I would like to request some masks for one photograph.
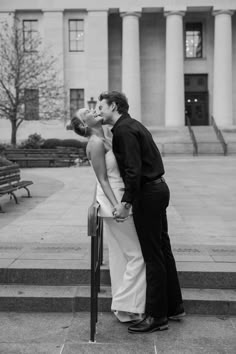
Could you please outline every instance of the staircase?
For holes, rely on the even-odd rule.
[[[198,145],[198,154],[221,155],[224,153],[222,146],[215,133],[213,126],[192,126],[193,131]]]
[[[222,134],[227,144],[228,150],[228,154],[236,154],[236,127],[234,126],[235,127],[230,127],[224,128],[220,131],[222,131]]]
[[[0,273],[0,311],[33,312],[67,312],[90,311],[90,275],[89,260],[79,260],[78,253],[75,261],[76,253],[71,246],[66,252],[66,246],[60,245],[50,252],[50,247],[45,251],[44,260],[37,260],[38,256],[32,248],[31,259],[20,259],[14,264],[7,266],[7,258],[5,264],[1,264]],[[236,263],[230,263],[225,260],[214,262],[208,257],[219,257],[220,252],[229,251],[214,247],[208,254],[202,253],[201,249],[196,246],[184,246],[177,245],[173,247],[177,263],[179,277],[182,289],[186,312],[190,314],[220,315],[225,316],[236,315]],[[110,312],[111,295],[109,271],[106,260],[101,270],[101,291],[99,295],[99,311]],[[79,253],[89,252],[89,245],[79,245]],[[230,256],[236,253],[236,247],[230,248]],[[107,252],[105,248],[105,261],[107,258]],[[186,261],[190,257],[192,261]],[[203,262],[198,261],[201,257]]]
[[[188,127],[178,127],[174,128],[162,127],[149,127],[150,132],[151,131],[153,138],[159,149],[162,154],[163,155],[178,154],[182,154],[193,155],[193,146],[188,129]]]

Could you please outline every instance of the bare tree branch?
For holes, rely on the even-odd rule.
[[[12,136],[12,143],[16,143],[16,134],[17,130],[24,120],[29,119],[30,110],[34,110],[38,112],[38,119],[64,118],[67,113],[65,106],[65,93],[63,84],[59,78],[59,73],[57,69],[57,58],[51,54],[49,48],[43,48],[41,39],[38,34],[24,42],[22,24],[16,17],[11,27],[7,22],[0,24],[0,60],[1,64],[0,69],[0,115],[10,120],[12,124],[12,128],[15,132]],[[37,93],[35,97],[29,94],[30,90]],[[33,48],[33,51],[29,51],[28,48]],[[27,44],[27,51],[24,49]],[[37,101],[34,100],[37,95]],[[39,106],[35,107],[36,103]]]

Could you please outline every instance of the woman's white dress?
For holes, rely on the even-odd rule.
[[[114,220],[112,214],[112,206],[106,197],[99,183],[97,185],[97,200],[100,204],[99,214],[103,217],[104,223],[104,235],[108,245],[109,257],[109,263],[112,291],[112,303],[111,307],[112,311],[124,311],[134,313],[145,313],[146,285],[146,270],[137,234],[135,228],[132,215],[125,221],[119,223]],[[120,201],[124,192],[124,185],[117,164],[115,157],[111,149],[105,154],[105,158],[108,178],[112,189],[118,201]]]

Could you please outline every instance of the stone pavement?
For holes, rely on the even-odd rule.
[[[31,188],[33,198],[19,198],[21,204],[17,205],[6,196],[0,199],[1,204],[6,213],[0,215],[0,269],[34,268],[47,269],[53,268],[76,269],[86,267],[89,263],[89,246],[90,240],[87,236],[87,210],[92,200],[95,180],[91,167],[71,167],[69,168],[54,168],[22,169],[22,178],[34,180],[34,184]],[[235,319],[210,317],[188,316],[182,324],[171,324],[170,331],[163,333],[156,333],[139,337],[129,336],[124,326],[117,323],[109,313],[100,314],[98,327],[97,344],[88,344],[89,317],[87,313],[67,314],[30,314],[0,313],[0,354],[20,354],[45,353],[49,354],[90,353],[229,353],[235,353]],[[187,268],[207,270],[220,270],[236,272],[236,157],[178,157],[165,157],[166,179],[171,191],[171,201],[168,212],[170,234],[177,262],[178,269]],[[17,195],[23,195],[25,191],[19,191]],[[105,253],[105,262],[107,262],[107,253]]]
[[[236,259],[236,220],[235,216],[236,204],[236,157],[222,157],[176,157],[164,159],[166,171],[165,176],[171,191],[171,201],[168,210],[169,228],[171,240],[178,252],[178,257],[177,261],[216,262],[234,263]],[[90,167],[73,167],[69,168],[54,168],[22,169],[22,178],[34,180],[34,184],[30,187],[33,198],[19,198],[21,204],[17,205],[5,195],[0,201],[6,213],[0,215],[0,262],[12,262],[19,258],[28,260],[33,247],[42,245],[41,255],[45,254],[46,259],[50,259],[48,254],[56,245],[65,245],[65,259],[71,259],[69,254],[79,243],[84,250],[91,240],[86,236],[87,228],[87,210],[93,198],[95,180],[94,175]],[[18,195],[23,195],[25,191],[18,191]],[[86,251],[83,256],[87,257]],[[81,259],[81,254],[77,256]],[[74,254],[73,259],[77,258]]]
[[[33,313],[29,314],[7,313],[0,313],[0,354],[118,354],[155,354],[159,353],[170,354],[232,354],[236,352],[236,318],[211,317],[207,316],[187,316],[181,323],[169,323],[169,331],[158,332],[142,335],[127,334],[127,324],[122,324],[117,321],[112,314],[99,313],[99,317],[97,339],[97,343],[89,343],[88,333],[89,321],[89,313],[65,314],[43,314]]]

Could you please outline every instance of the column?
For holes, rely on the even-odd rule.
[[[213,89],[213,116],[215,119],[217,124],[221,126],[227,126],[233,124],[232,110],[232,22],[231,17],[234,12],[225,10],[223,11],[216,11],[212,13],[215,17],[215,26],[214,49],[214,66]]]
[[[88,11],[87,25],[85,35],[85,46],[86,60],[87,82],[87,86],[85,89],[85,103],[93,96],[96,101],[101,91],[108,91],[108,11],[104,9],[100,10],[92,9]]]
[[[141,94],[140,71],[140,50],[139,27],[139,23],[140,13],[136,12],[128,12],[121,14],[123,20],[122,31],[123,29],[122,40],[122,92],[127,96],[130,108],[129,112],[132,117],[140,121],[141,119]]]
[[[165,96],[165,126],[185,126],[184,103],[184,58],[183,35],[183,20],[184,12],[179,11],[177,12],[168,12],[165,14],[166,18],[166,73]]]

